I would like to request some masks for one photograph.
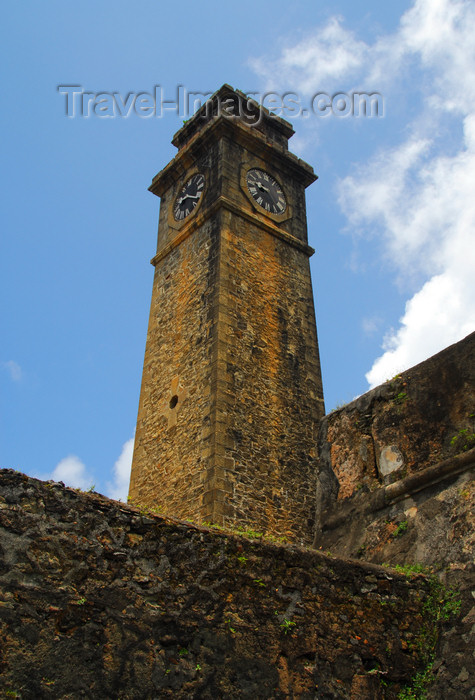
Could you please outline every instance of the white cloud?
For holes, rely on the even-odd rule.
[[[378,225],[385,242],[386,254],[396,270],[399,284],[417,277],[423,285],[407,303],[399,328],[388,333],[383,342],[383,352],[366,375],[369,385],[374,386],[456,341],[475,329],[475,197],[475,93],[462,89],[466,83],[475,82],[475,55],[472,38],[475,32],[475,13],[469,3],[419,0],[402,20],[400,36],[406,51],[418,52],[425,66],[438,76],[433,86],[429,106],[433,114],[424,122],[422,115],[413,123],[411,136],[395,149],[382,151],[362,167],[356,176],[346,177],[340,184],[340,203],[351,223],[374,233]],[[454,154],[447,155],[439,127],[447,110],[458,111],[452,117],[452,130],[463,126],[463,138]],[[445,91],[452,97],[445,99]]]
[[[134,437],[124,443],[121,453],[114,466],[113,470],[114,480],[107,484],[107,496],[116,500],[127,501],[134,443]]]
[[[402,18],[399,37],[406,52],[410,54],[417,54],[423,64],[432,74],[436,81],[434,91],[444,98],[441,107],[445,104],[445,109],[460,108],[464,113],[467,95],[472,104],[475,91],[472,81],[466,79],[473,70],[475,58],[473,36],[475,20],[475,9],[473,2],[465,0],[417,0],[414,5]]]
[[[409,230],[407,226],[408,221],[412,222],[417,212],[411,211],[410,204],[414,199],[407,200],[407,191],[409,187],[413,188],[420,179],[420,169],[431,144],[426,140],[412,138],[396,149],[380,151],[370,162],[356,168],[354,175],[345,177],[339,184],[339,203],[353,229],[365,235],[383,236],[387,247],[387,255],[392,259],[401,260],[402,255],[406,265],[415,260],[414,253],[421,245],[427,243],[427,225],[420,229],[416,224]],[[379,226],[372,229],[369,225],[374,222]],[[405,205],[401,208],[401,200],[405,200]]]
[[[3,362],[2,365],[8,372],[12,381],[17,382],[21,381],[23,376],[22,370],[19,364],[12,360],[8,360],[10,361]]]
[[[364,332],[366,336],[371,336],[377,333],[381,327],[382,323],[382,319],[378,316],[369,316],[362,319],[361,325]]]
[[[98,483],[97,481],[80,458],[75,455],[69,455],[60,461],[51,473],[47,474],[36,474],[37,478],[44,480],[62,481],[66,486],[87,490]],[[121,453],[114,465],[113,470],[113,480],[106,483],[106,495],[110,498],[117,500],[127,501],[134,441],[133,437],[123,444]]]
[[[79,488],[85,490],[89,488],[93,485],[93,478],[82,461],[76,455],[70,455],[60,461],[50,475],[41,478],[51,479],[55,481],[62,481],[67,486],[75,488]]]
[[[425,281],[435,275],[444,274],[466,282],[466,289],[462,292],[467,300],[465,307],[469,315],[472,307],[468,304],[474,284],[475,247],[473,243],[475,227],[475,138],[475,117],[471,116],[465,119],[465,144],[455,156],[434,155],[426,142],[409,140],[397,149],[379,154],[364,166],[359,168],[356,174],[342,179],[339,189],[339,202],[352,227],[383,237],[387,256],[398,273],[401,284],[415,276]]]
[[[304,93],[313,93],[335,81],[345,78],[350,74],[356,74],[357,70],[364,64],[368,47],[364,42],[356,39],[353,33],[342,26],[342,17],[332,17],[325,26],[319,28],[292,48],[285,48],[278,59],[271,61],[267,58],[253,59],[249,62],[251,66],[266,82],[266,90],[271,91],[276,89],[276,74],[280,85],[287,83],[292,84],[292,89]]]
[[[383,344],[384,354],[377,359],[366,376],[371,388],[378,385],[402,371],[434,354],[450,344],[459,340],[475,329],[475,287],[472,281],[462,277],[457,280],[457,275],[447,272],[433,277],[407,302],[405,312],[399,330],[388,333]],[[471,313],[467,313],[467,309],[471,309]]]
[[[398,328],[387,331],[382,347],[383,351],[366,376],[372,386],[422,360],[475,329],[475,92],[475,4],[469,0],[416,0],[393,33],[378,37],[372,45],[360,41],[344,28],[340,18],[334,18],[292,48],[285,49],[273,66],[273,74],[284,88],[293,79],[294,89],[310,94],[319,89],[330,92],[336,79],[341,82],[336,89],[348,91],[360,85],[384,92],[387,104],[391,96],[403,93],[408,106],[406,121],[398,125],[405,138],[395,147],[384,147],[340,181],[339,202],[348,219],[350,231],[381,240],[386,264],[395,272],[395,279],[402,290],[413,295],[407,302]],[[254,68],[269,82],[270,76],[263,67],[269,62],[254,62]],[[275,82],[267,88],[278,90]],[[323,123],[314,119],[317,129]]]

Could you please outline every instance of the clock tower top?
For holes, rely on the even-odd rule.
[[[244,124],[255,128],[268,139],[287,150],[288,146],[288,139],[295,133],[290,123],[283,119],[270,113],[267,109],[241,91],[233,89],[230,85],[225,84],[209,98],[173,137],[172,142],[179,150],[188,144],[203,127],[207,123],[221,116],[239,121]]]
[[[245,151],[254,153],[257,158],[285,170],[291,176],[296,178],[306,188],[316,180],[317,176],[310,165],[288,150],[288,140],[295,132],[290,123],[275,115],[244,93],[224,83],[175,134],[171,143],[178,148],[178,152],[168,165],[155,176],[148,190],[161,197],[172,184],[181,179],[192,163],[196,163],[220,138],[224,136],[239,144]]]

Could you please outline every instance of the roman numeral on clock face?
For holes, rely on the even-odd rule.
[[[246,179],[248,190],[251,195],[256,202],[264,211],[275,214],[283,213],[287,206],[285,197],[282,188],[274,178],[266,172],[257,168],[252,168],[247,172]]]

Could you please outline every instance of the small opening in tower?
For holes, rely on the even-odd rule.
[[[170,399],[169,407],[170,405],[170,409],[171,409],[175,408],[178,402],[178,397],[179,396],[175,395]]]

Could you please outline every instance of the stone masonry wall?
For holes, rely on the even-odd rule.
[[[377,566],[344,561],[310,550],[238,537],[149,514],[94,494],[82,494],[53,482],[44,483],[9,470],[0,471],[0,689],[3,696],[32,700],[43,698],[146,699],[159,698],[276,698],[342,698],[361,699],[393,698],[421,667],[420,642],[428,632],[426,607],[431,587],[423,577],[410,578]]]
[[[361,559],[375,563],[415,567],[435,572],[446,585],[455,587],[461,597],[463,614],[448,636],[441,651],[442,662],[435,668],[440,697],[462,698],[475,697],[475,661],[472,654],[475,643],[475,481],[475,333],[465,339],[331,414],[322,421],[319,442],[320,468],[318,480],[319,504],[316,546],[340,556]]]
[[[232,499],[234,510],[232,517],[225,519],[225,523],[252,527],[261,531],[308,541],[314,523],[316,443],[319,418],[321,414],[321,380],[308,256],[238,216],[229,214],[224,217],[223,246],[223,292],[226,321],[224,342],[227,362],[224,390],[227,404],[226,429],[233,444],[226,452],[235,467]]]
[[[211,423],[213,409],[210,392],[212,384],[213,365],[210,358],[215,340],[213,336],[216,274],[219,251],[219,230],[209,222],[196,231],[168,254],[155,268],[154,282],[135,442],[134,465],[131,476],[130,497],[134,502],[163,509],[180,517],[199,519],[202,515],[203,470],[212,448],[208,427]]]
[[[334,494],[339,501],[349,498],[362,488],[373,489],[415,474],[462,451],[475,446],[475,332],[463,340],[365,394],[349,404],[331,413],[322,421],[319,443],[323,495],[331,501]]]

